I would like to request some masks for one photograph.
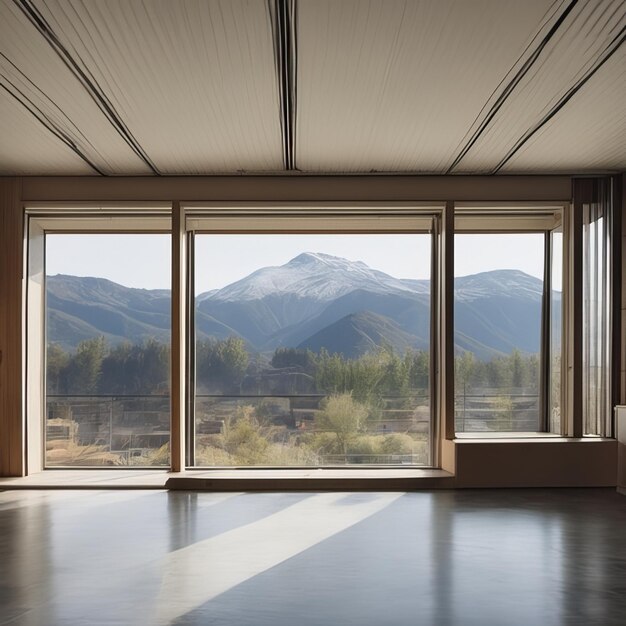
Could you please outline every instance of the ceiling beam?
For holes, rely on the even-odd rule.
[[[281,133],[282,131],[284,167],[286,171],[296,170],[296,141],[295,136],[296,128],[297,82],[297,0],[268,0],[268,9],[270,16],[274,41],[274,54],[279,91]]]

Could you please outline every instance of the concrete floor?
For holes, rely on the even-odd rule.
[[[402,493],[205,493],[153,491],[0,491],[0,624],[56,626],[135,625],[330,626],[482,625],[626,624],[626,499],[610,489],[447,491]]]

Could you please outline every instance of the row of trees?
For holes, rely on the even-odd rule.
[[[330,394],[351,393],[355,400],[362,402],[373,402],[385,396],[403,396],[428,389],[430,361],[428,352],[408,350],[404,355],[398,355],[391,347],[383,346],[374,352],[368,353],[357,359],[347,359],[340,355],[330,354],[324,348],[316,360],[315,380],[319,391]]]
[[[80,342],[74,353],[67,353],[56,344],[49,345],[47,352],[47,394],[74,395],[136,395],[167,394],[169,389],[170,353],[169,346],[152,339],[140,344],[123,343],[109,348],[103,336]],[[223,341],[209,340],[198,342],[196,360],[197,376],[199,381],[209,381],[220,388],[226,388],[241,380],[248,367],[249,356],[241,339],[232,337]]]
[[[56,344],[48,345],[46,379],[48,394],[74,395],[86,395],[109,394],[132,395],[167,394],[169,386],[169,346],[152,339],[141,345],[125,343],[110,348],[103,337],[98,337],[80,342],[74,353],[67,353]]]
[[[480,361],[470,352],[465,352],[455,358],[455,385],[458,390],[485,387],[504,389],[516,388],[534,392],[538,392],[540,364],[537,354],[523,355],[519,350],[515,349],[509,355],[496,357],[490,361]]]
[[[199,385],[215,392],[237,394],[244,377],[253,371],[256,375],[268,370],[297,370],[312,377],[318,393],[336,394],[350,392],[357,401],[370,402],[374,398],[389,395],[404,395],[427,390],[429,383],[430,357],[428,352],[408,349],[402,356],[386,345],[355,359],[349,359],[322,348],[319,354],[297,348],[277,348],[269,363],[250,356],[242,339],[231,337],[224,340],[207,339],[198,342],[196,348],[196,379]],[[49,345],[47,356],[47,388],[49,394],[166,394],[169,387],[169,346],[152,339],[140,345],[127,343],[109,347],[102,336],[80,343],[74,353],[67,353],[56,344]],[[497,357],[489,361],[480,361],[469,351],[455,357],[455,377],[457,389],[486,387],[499,388],[522,388],[536,392],[539,379],[539,355],[525,355],[514,349],[510,355]]]

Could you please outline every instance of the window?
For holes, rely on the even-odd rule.
[[[30,445],[41,446],[44,467],[96,467],[169,466],[170,422],[170,355],[171,315],[170,276],[170,235],[166,232],[148,232],[156,225],[169,229],[169,218],[142,219],[58,216],[30,220],[29,314],[32,322],[29,326],[29,420],[32,434],[37,433],[36,423],[41,419],[41,435]],[[45,385],[39,388],[32,374],[38,370],[38,362]]]
[[[460,209],[457,215],[457,231],[455,235],[455,420],[457,432],[478,434],[551,432],[560,435],[561,352],[563,248],[559,212],[541,214],[540,210],[524,214],[514,209],[496,214],[474,210],[469,214]]]
[[[193,463],[197,466],[427,466],[432,464],[431,283],[433,246],[432,217],[409,217],[390,223],[395,232],[379,232],[385,222],[378,216],[367,229],[362,218],[347,216],[335,226],[319,219],[314,221],[316,232],[307,232],[307,222],[301,220],[297,229],[275,215],[272,229],[251,231],[249,219],[232,219],[224,233],[216,220],[192,222],[195,333],[193,369],[195,384],[193,415],[189,428],[193,441]]]

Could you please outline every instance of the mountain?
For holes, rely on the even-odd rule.
[[[394,322],[388,318],[369,312],[360,312],[347,315],[336,322],[324,328],[297,346],[299,348],[306,348],[318,353],[323,348],[329,349],[331,345],[334,352],[340,353],[347,358],[355,358],[384,344],[390,346],[401,354],[405,351],[407,346],[415,346],[418,342],[417,338],[405,332]]]
[[[418,347],[426,347],[430,331],[430,300],[428,295],[406,292],[383,294],[375,293],[362,289],[357,289],[338,298],[329,304],[318,314],[299,324],[285,328],[271,337],[266,345],[269,349],[273,346],[288,346],[297,345],[303,342],[310,336],[350,314],[356,312],[367,311],[390,319],[400,326],[406,333],[415,336]]]
[[[321,347],[325,341],[328,350],[354,355],[384,341],[401,351],[407,347],[428,348],[430,335],[430,281],[398,279],[361,263],[326,254],[305,252],[281,266],[261,268],[248,276],[225,287],[201,294],[196,299],[196,336],[222,339],[234,335],[242,338],[250,350],[271,353],[278,347]],[[58,275],[47,278],[48,322],[49,339],[67,349],[73,349],[83,339],[103,334],[112,345],[124,341],[141,342],[150,337],[164,340],[169,337],[170,299],[169,290],[148,290],[127,288],[104,279]],[[457,350],[470,350],[483,359],[510,352],[514,347],[531,354],[539,350],[543,281],[516,270],[498,270],[455,279],[455,337]],[[559,308],[560,294],[554,293]]]
[[[498,270],[455,278],[455,342],[457,349],[470,351],[484,359],[500,354],[508,354],[515,348],[528,353],[538,353],[541,339],[541,309],[543,293],[543,281],[517,270]],[[554,292],[554,296],[560,313],[560,293]]]
[[[170,336],[171,300],[169,290],[152,290],[128,288],[106,279],[63,275],[47,276],[47,329],[49,340],[68,350],[74,349],[80,341],[103,335],[112,346],[123,342],[141,343],[151,337],[166,342]],[[224,338],[237,333],[225,323],[199,311],[196,316],[197,333],[201,337],[215,336]]]
[[[59,275],[47,277],[47,328],[50,341],[57,343],[66,349],[73,348],[82,340],[102,335],[112,344],[119,343],[127,339],[137,343],[151,337],[163,340],[169,337],[170,313],[170,296],[168,290],[148,290],[127,288],[106,279]]]
[[[417,333],[417,326],[427,326],[429,281],[404,281],[369,267],[365,264],[326,254],[306,252],[301,254],[282,266],[262,268],[243,279],[214,292],[200,295],[199,309],[217,319],[227,319],[240,335],[260,350],[271,351],[278,347],[297,345],[326,326],[353,312],[368,311],[388,315],[392,309],[399,314],[414,305],[417,297],[423,303],[422,308],[410,321],[406,332]]]
[[[198,298],[198,310],[218,320],[228,320],[229,325],[252,345],[262,350],[272,350],[281,345],[288,345],[281,338],[288,328],[294,329],[319,315],[336,300],[357,290],[378,296],[400,294],[408,296],[415,294],[413,288],[402,281],[377,270],[371,269],[365,264],[326,254],[306,252],[299,255],[282,266],[261,268],[246,277],[219,290],[202,294]],[[356,309],[351,309],[331,319],[326,323],[333,322]],[[308,335],[298,334],[300,341]]]

